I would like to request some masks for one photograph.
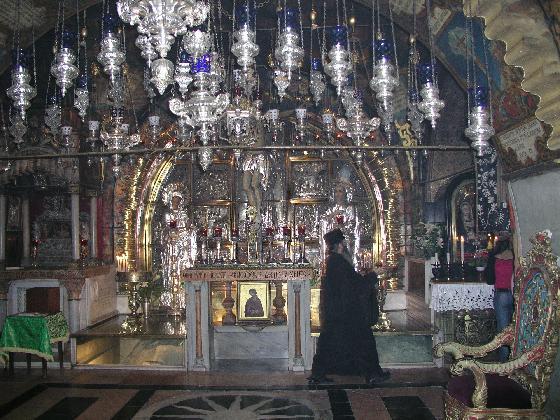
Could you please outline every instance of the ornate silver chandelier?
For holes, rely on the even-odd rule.
[[[357,146],[363,146],[365,138],[370,135],[370,133],[378,128],[380,124],[380,120],[378,117],[368,118],[366,114],[363,112],[360,102],[358,106],[354,107],[350,113],[347,110],[347,118],[336,117],[336,124],[339,129],[345,132],[348,137],[352,139],[353,143]],[[363,157],[363,151],[359,150],[351,152],[358,164],[361,164]]]
[[[199,127],[198,134],[203,146],[207,146],[214,132],[213,126],[217,121],[229,103],[228,95],[224,93],[213,95],[210,90],[210,69],[211,65],[209,56],[202,56],[192,65],[192,70],[194,74],[193,81],[195,89],[189,98],[185,100],[178,98],[172,98],[169,102],[169,107],[172,113],[176,115],[183,120],[183,122],[193,127]],[[206,147],[199,148],[199,160],[203,169],[207,169],[211,163],[212,159],[212,150]]]
[[[13,101],[13,107],[19,111],[22,119],[25,119],[26,110],[30,107],[31,101],[36,95],[36,89],[32,86],[29,83],[31,79],[27,67],[27,62],[24,51],[18,48],[13,51],[13,67],[11,76],[12,78],[12,84],[6,91],[8,97],[10,97]]]
[[[146,36],[161,58],[166,57],[177,35],[184,35],[189,27],[198,26],[206,20],[209,12],[209,2],[194,0],[117,0],[117,10],[120,17],[125,23],[138,26],[138,31],[142,36]]]
[[[347,27],[343,25],[336,25],[331,32],[331,41],[333,45],[328,53],[329,62],[323,63],[323,65],[325,72],[330,78],[330,83],[336,87],[337,95],[341,95],[343,87],[347,84],[348,77],[352,72],[352,66],[348,49],[347,50],[348,40]]]
[[[128,150],[132,147],[140,143],[141,139],[139,134],[137,133],[130,135],[129,132],[129,124],[123,123],[124,115],[124,108],[113,108],[111,112],[111,121],[101,129],[100,135],[100,139],[106,147],[108,151],[115,152],[123,150]],[[112,167],[114,176],[117,177],[120,173],[121,168],[120,165],[122,158],[121,154],[115,153],[112,156],[113,169]]]

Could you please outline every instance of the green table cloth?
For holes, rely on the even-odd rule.
[[[69,328],[63,313],[59,313],[51,315],[33,314],[23,314],[8,316],[5,321],[2,333],[0,337],[0,363],[5,364],[8,359],[8,353],[13,352],[21,352],[34,354],[48,361],[53,361],[53,356],[51,344],[61,341],[66,343],[69,338]]]

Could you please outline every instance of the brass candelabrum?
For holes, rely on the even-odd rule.
[[[387,289],[388,281],[384,278],[385,276],[383,274],[379,276],[378,298],[379,314],[377,323],[372,328],[376,331],[383,331],[381,332],[395,331],[391,324],[391,322],[387,314],[383,309],[386,299],[387,293]]]

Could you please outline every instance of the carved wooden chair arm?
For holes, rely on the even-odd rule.
[[[449,342],[437,344],[433,350],[435,357],[443,357],[445,353],[450,353],[455,360],[464,358],[465,356],[482,357],[503,345],[508,345],[512,343],[514,339],[514,332],[513,325],[510,325],[497,335],[494,338],[491,342],[481,346],[469,346],[454,342]]]
[[[544,345],[540,344],[534,347],[527,352],[516,358],[504,363],[483,363],[473,359],[467,359],[459,360],[450,367],[450,370],[453,375],[461,375],[465,370],[469,370],[473,373],[475,381],[475,387],[472,398],[474,408],[485,408],[487,403],[487,387],[485,374],[511,375],[517,370],[523,368],[532,362],[542,359],[545,353]]]

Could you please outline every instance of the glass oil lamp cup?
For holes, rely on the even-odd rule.
[[[289,257],[289,242],[291,239],[291,229],[289,226],[285,225],[282,227],[283,241],[283,257],[282,262],[285,263],[292,263],[292,261]]]
[[[335,217],[336,222],[339,226],[344,224],[344,215],[342,214],[337,214]]]

